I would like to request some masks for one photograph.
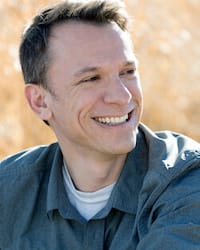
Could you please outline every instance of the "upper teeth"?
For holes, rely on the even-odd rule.
[[[102,123],[107,124],[111,124],[109,125],[115,124],[119,124],[125,122],[128,118],[128,114],[125,115],[120,117],[102,117],[96,118],[96,120]]]

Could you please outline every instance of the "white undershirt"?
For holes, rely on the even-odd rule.
[[[71,203],[79,212],[86,220],[89,220],[103,208],[105,207],[113,189],[115,183],[98,190],[94,192],[82,192],[76,189],[72,181],[68,171],[65,162],[63,165],[63,171],[64,183],[67,194]]]

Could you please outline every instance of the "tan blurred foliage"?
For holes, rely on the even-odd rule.
[[[154,0],[126,0],[129,13],[133,18],[133,27],[132,32],[136,53],[139,59],[141,79],[143,87],[145,103],[143,121],[153,129],[169,129],[184,133],[192,137],[197,140],[200,140],[200,131],[199,127],[200,117],[200,86],[199,82],[200,78],[200,31],[199,27],[200,21],[200,7],[199,0],[170,0],[166,1]],[[50,129],[37,118],[30,110],[24,98],[23,91],[23,82],[18,61],[18,48],[21,34],[25,24],[29,21],[31,17],[37,13],[40,8],[57,1],[49,0],[1,0],[0,13],[0,22],[1,26],[0,41],[0,68],[1,82],[0,103],[1,107],[0,112],[0,158],[18,151],[24,148],[39,144],[46,144],[56,139]]]

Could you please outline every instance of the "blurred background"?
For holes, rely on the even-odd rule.
[[[200,70],[200,0],[170,0],[166,1],[154,0],[125,0],[129,14],[133,17],[132,39],[135,45],[135,50],[140,63],[140,71],[145,100],[143,117],[142,121],[147,125],[154,130],[161,130],[168,129],[183,133],[199,141],[200,141]],[[20,41],[21,34],[25,25],[40,9],[48,4],[57,2],[52,0],[1,0],[0,11],[0,22],[1,26],[0,39],[0,90],[0,158],[7,156],[25,148],[40,144],[46,144],[56,140],[51,130],[41,121],[37,118],[29,108],[25,100],[23,90],[24,85],[18,60],[18,48]]]

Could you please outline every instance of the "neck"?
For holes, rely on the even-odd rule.
[[[63,152],[64,158],[66,162],[67,167],[74,184],[78,190],[85,192],[93,192],[98,190],[113,183],[118,179],[123,167],[127,155],[114,156],[106,159],[106,157],[97,160],[96,158],[92,157],[93,155],[82,157],[77,158],[77,153],[74,158],[72,154],[68,155],[67,153]]]

